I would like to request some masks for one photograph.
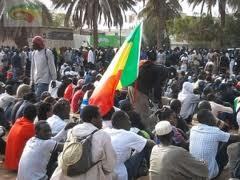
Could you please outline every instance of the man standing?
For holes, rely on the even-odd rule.
[[[48,91],[48,87],[51,80],[55,80],[57,79],[57,75],[55,66],[54,61],[54,57],[50,49],[45,49],[45,44],[44,46],[43,38],[40,36],[35,36],[32,41],[33,43],[33,48],[35,51],[34,50],[32,55],[31,72],[31,85],[34,86],[36,95],[37,95],[38,99],[44,91]]]

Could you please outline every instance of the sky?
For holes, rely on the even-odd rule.
[[[192,6],[189,6],[189,5],[186,0],[180,0],[181,6],[182,4],[183,13],[187,14],[188,15],[194,15],[195,13],[199,13],[201,10],[201,6],[196,7],[193,11]],[[42,2],[47,5],[48,8],[53,9],[53,8],[52,4],[50,0],[39,0]],[[214,16],[218,16],[217,9],[217,8],[216,6],[213,10],[213,14]],[[139,11],[141,8],[141,6],[139,7],[134,8],[137,10],[135,11]],[[64,12],[64,10],[59,10],[59,12]],[[206,13],[207,10],[206,7],[205,9],[204,7]]]

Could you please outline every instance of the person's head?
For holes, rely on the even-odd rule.
[[[80,117],[83,122],[85,122],[93,124],[95,126],[100,129],[102,128],[102,123],[101,116],[99,110],[100,109],[96,106],[87,105],[89,106],[85,106],[82,110],[80,114]]]
[[[53,107],[53,114],[59,116],[62,120],[67,119],[69,119],[70,111],[70,106],[69,101],[62,99],[61,99],[57,101]]]
[[[148,60],[153,61],[153,62],[156,61],[157,55],[155,50],[151,50],[147,52]]]
[[[34,103],[38,102],[36,100],[36,94],[32,92],[30,92],[26,94],[23,96],[23,99],[30,102],[34,104]]]
[[[45,47],[43,38],[40,36],[35,36],[32,40],[33,45],[33,49],[36,50],[40,50],[45,48],[43,47]]]
[[[52,105],[48,103],[42,102],[41,102],[38,109],[38,119],[41,120],[46,120],[50,117],[51,117],[53,113],[52,112]]]
[[[157,137],[160,141],[162,145],[167,146],[172,144],[172,141],[173,133],[171,124],[167,121],[160,121],[160,123],[159,121],[155,127],[155,132]]]
[[[56,99],[51,96],[46,97],[43,101],[43,102],[51,104],[52,106],[58,101]]]
[[[7,85],[5,88],[6,93],[10,95],[14,95],[14,89],[12,85]]]
[[[42,101],[48,97],[52,95],[47,91],[45,91],[41,94],[40,99],[40,101]]]
[[[133,109],[133,107],[131,103],[129,102],[131,101],[125,101],[121,103],[120,103],[119,107],[121,110],[126,112],[134,110]]]
[[[24,118],[25,116],[28,120],[33,121],[34,121],[37,115],[37,111],[36,107],[32,104],[27,105],[24,109],[23,114]]]
[[[47,140],[51,138],[52,134],[51,128],[47,122],[43,120],[38,121],[35,125],[35,127],[36,137],[43,140]]]
[[[211,105],[208,101],[204,100],[200,102],[199,102],[198,106],[198,110],[203,110],[203,109],[211,111],[212,110]]]
[[[19,98],[23,98],[24,95],[30,92],[31,92],[31,87],[28,85],[24,84],[20,86],[19,86],[17,90],[16,97]]]
[[[180,114],[181,108],[181,101],[177,99],[172,99],[170,103],[170,109],[173,110],[176,114]]]
[[[129,117],[127,113],[123,111],[116,111],[118,112],[114,112],[111,119],[112,120],[112,124],[113,128],[118,129],[130,130],[131,126],[131,123]]]
[[[129,117],[129,119],[131,123],[131,127],[135,127],[141,130],[144,130],[145,128],[142,122],[141,123],[141,118],[140,114],[134,111],[131,111],[127,112],[127,113]]]
[[[214,93],[209,93],[207,96],[207,100],[209,101],[213,101],[217,98],[216,97]]]
[[[168,107],[164,106],[166,107],[164,107],[158,111],[156,112],[157,118],[158,116],[159,121],[168,121],[172,124],[170,125],[176,126],[177,122],[177,119],[176,114],[173,110]]]
[[[211,126],[215,126],[216,124],[216,120],[214,116],[211,111],[210,111],[206,109],[202,109],[200,110],[199,110],[197,114],[197,118],[199,123]]]

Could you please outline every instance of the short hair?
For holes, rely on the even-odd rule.
[[[36,102],[36,94],[32,92],[30,92],[28,93],[23,96],[23,99],[34,103]]]
[[[164,107],[155,113],[156,116],[157,114],[157,116],[160,121],[164,120],[168,120],[173,113],[175,113],[173,110],[168,107],[164,106],[166,107]]]
[[[40,131],[43,124],[48,124],[48,122],[43,120],[38,121],[35,125],[35,130],[36,134]]]
[[[177,99],[172,99],[170,102],[170,109],[176,112],[178,109],[181,109],[181,101]]]
[[[97,106],[88,105],[86,106],[82,109],[82,110],[80,114],[80,117],[83,122],[91,122],[93,118],[98,118],[96,117],[100,116],[99,109]]]
[[[56,99],[51,96],[49,96],[45,98],[43,102],[48,103],[52,105],[53,105],[58,101]]]
[[[121,127],[121,124],[123,120],[128,119],[129,121],[129,117],[127,113],[123,111],[117,111],[115,112],[114,112],[111,119],[112,121],[112,125],[114,128],[118,128]]]
[[[200,101],[198,105],[198,110],[203,110],[203,109],[211,111],[212,109],[211,110],[211,105],[208,101],[204,100],[202,101]]]
[[[41,94],[40,99],[42,101],[48,97],[52,95],[47,91],[45,91]]]
[[[198,122],[204,124],[208,125],[212,125],[213,123],[214,117],[211,111],[210,111],[206,109],[202,109],[198,111],[197,116]]]
[[[140,114],[134,111],[130,111],[126,113],[128,114],[131,124],[131,126],[134,127],[141,129],[139,130],[144,130],[145,128],[141,120],[141,118]]]
[[[69,101],[68,101],[64,99],[61,99],[57,101],[58,102],[54,104],[53,109],[53,114],[58,115],[59,115],[66,111],[66,108],[69,108],[70,110],[70,105]]]
[[[12,85],[7,85],[5,88],[6,92],[10,95],[13,95],[14,93],[14,89]]]
[[[41,120],[45,120],[49,117],[47,117],[47,112],[51,111],[52,107],[52,105],[48,103],[44,102],[41,102],[38,109],[38,119]]]
[[[129,100],[124,100],[120,103],[119,107],[121,110],[127,112],[132,110],[133,108],[133,107]]]
[[[27,118],[32,121],[34,121],[35,118],[37,114],[37,110],[35,106],[36,105],[30,104],[29,104],[24,108],[23,115],[23,116]]]

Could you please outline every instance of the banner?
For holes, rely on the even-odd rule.
[[[98,46],[101,47],[113,47],[117,48],[121,46],[120,41],[120,36],[110,35],[99,34],[98,37],[98,44],[99,42]],[[90,39],[90,44],[93,45],[93,36],[91,36]],[[125,39],[126,38],[122,36],[121,39],[121,43],[123,43]]]
[[[9,0],[6,1],[6,6],[4,12],[4,26],[9,27],[17,27],[21,26],[30,27],[38,27],[42,26],[42,7],[37,4],[33,2],[29,1]]]

